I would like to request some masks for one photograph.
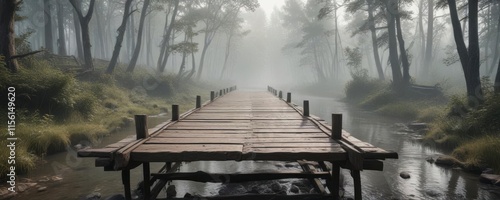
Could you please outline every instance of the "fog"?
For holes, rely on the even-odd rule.
[[[188,2],[180,1],[174,21],[174,27],[166,48],[169,56],[163,73],[179,74],[181,64],[185,73],[191,72],[194,60],[195,74],[200,71],[200,63],[203,63],[202,73],[194,78],[206,81],[229,80],[240,86],[261,87],[268,85],[277,85],[289,87],[307,84],[342,84],[351,79],[352,67],[346,64],[345,48],[359,48],[362,55],[361,68],[367,70],[369,77],[378,78],[372,39],[368,23],[367,5],[356,5],[356,1],[303,1],[297,0],[263,1],[249,0],[231,4],[215,1],[200,1]],[[433,1],[417,0],[400,4],[402,34],[409,63],[409,73],[413,84],[434,85],[438,84],[451,91],[463,91],[465,87],[462,69],[459,62],[447,7],[434,6],[432,12],[432,31],[428,33],[429,15],[428,3]],[[19,14],[27,19],[16,23],[17,35],[33,32],[28,39],[32,49],[53,49],[54,53],[59,45],[58,26],[58,16],[62,14],[66,53],[80,58],[75,35],[75,21],[72,5],[68,2],[50,1],[51,21],[52,33],[46,31],[47,21],[43,1],[28,1],[23,4]],[[89,31],[92,55],[94,59],[110,60],[124,12],[124,0],[96,1],[94,12],[89,25]],[[137,64],[143,68],[157,69],[163,41],[166,35],[175,5],[175,1],[151,1],[145,16],[141,47]],[[498,56],[498,33],[497,29],[498,3],[481,4],[484,9],[480,10],[479,23],[481,62],[481,76],[494,77]],[[387,38],[387,22],[383,5],[374,5],[373,9],[375,34],[378,39],[378,52],[384,78],[388,81],[392,79]],[[120,63],[129,63],[134,50],[139,30],[143,1],[133,1],[131,7],[132,13],[128,19],[121,50],[118,59]],[[52,48],[47,48],[46,33],[53,35]],[[466,20],[462,20],[464,38],[468,37]],[[89,1],[82,1],[83,14],[88,10]],[[194,48],[184,48],[186,58],[183,63],[182,47],[186,47],[189,42]],[[321,8],[328,12],[322,19],[318,18]],[[206,54],[202,60],[203,49],[206,45]],[[185,34],[188,29],[192,32],[192,37]],[[217,11],[220,6],[220,13],[202,13]],[[63,10],[58,14],[59,5]],[[194,52],[194,59],[189,55]],[[208,33],[209,41],[205,37]]]

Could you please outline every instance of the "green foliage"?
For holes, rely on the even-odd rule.
[[[460,146],[453,151],[452,155],[463,162],[470,168],[479,168],[490,167],[494,169],[498,173],[500,173],[500,160],[497,158],[500,158],[500,148],[498,148],[500,144],[500,138],[498,135],[492,136],[487,135],[487,136],[480,137],[471,141],[470,140],[466,143]]]
[[[368,79],[368,70],[364,69],[361,65],[362,61],[362,54],[359,48],[357,47],[352,49],[348,47],[345,48],[345,53],[347,61],[347,64],[350,68],[350,72],[353,79]]]
[[[7,87],[12,86],[16,87],[16,122],[21,122],[16,128],[19,144],[16,148],[17,153],[16,162],[16,171],[21,173],[35,168],[37,159],[45,155],[63,151],[72,145],[85,142],[94,143],[100,138],[132,123],[131,117],[136,114],[156,114],[168,112],[170,105],[174,103],[181,105],[181,111],[185,111],[194,106],[194,94],[201,94],[208,93],[200,87],[190,82],[180,82],[171,75],[158,77],[144,70],[138,70],[136,74],[118,73],[114,76],[103,74],[98,71],[85,74],[76,78],[70,73],[63,72],[54,65],[58,65],[60,60],[56,57],[49,62],[46,57],[31,56],[20,60],[21,67],[18,73],[13,74],[5,67],[0,66],[0,89],[6,91]],[[6,171],[8,166],[0,162],[0,179],[5,178]],[[3,150],[0,154],[0,159],[7,160],[8,152]],[[0,129],[6,130],[5,124],[0,124]],[[5,145],[6,139],[1,139],[0,145]],[[6,105],[6,99],[1,99],[2,104]],[[208,99],[205,94],[202,99]],[[1,120],[7,116],[0,116]],[[0,65],[4,65],[1,59]]]
[[[50,67],[50,65],[44,61],[34,60],[29,62],[31,67],[23,67],[15,74],[6,73],[7,78],[0,80],[1,90],[6,91],[6,87],[12,86],[16,88],[16,107],[19,109],[26,109],[32,111],[38,110],[42,114],[50,114],[59,116],[62,118],[68,116],[72,110],[75,100],[74,89],[75,80],[70,75],[64,74],[58,70]],[[0,102],[5,103],[6,99],[1,99]]]
[[[419,107],[413,102],[404,101],[402,102],[396,102],[391,104],[387,104],[377,109],[376,112],[384,115],[401,118],[412,119],[416,118],[419,112]]]

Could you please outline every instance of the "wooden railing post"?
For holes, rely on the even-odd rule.
[[[279,95],[278,95],[281,100],[283,98],[282,91],[279,91]]]
[[[289,91],[287,94],[287,103],[291,103],[291,94]]]
[[[213,91],[211,91],[210,96],[210,101],[213,101],[215,97],[215,92]]]
[[[309,102],[308,100],[304,100],[303,103],[303,115],[305,116],[309,116]]]
[[[221,89],[219,93],[219,96],[223,96],[223,90]]]
[[[331,138],[333,139],[340,140],[342,137],[342,114],[332,114],[332,131]]]
[[[179,106],[177,105],[172,105],[172,116],[171,121],[178,121],[179,117]]]
[[[148,129],[147,124],[147,115],[135,115],[134,117],[136,129],[136,139],[141,139],[149,137]]]
[[[149,137],[149,135],[147,125],[147,116],[145,115],[135,115],[134,118],[135,118],[136,132],[136,138],[139,139],[144,139],[148,137]],[[144,181],[143,179],[144,189],[143,193],[144,195],[144,199],[149,199],[150,197],[150,167],[149,162],[143,162],[143,175]],[[130,172],[122,171],[122,176],[127,176],[127,173],[129,177],[130,176]]]
[[[201,108],[201,96],[197,95],[196,98],[196,108]]]

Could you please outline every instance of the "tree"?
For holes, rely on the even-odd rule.
[[[238,17],[234,17],[233,20],[223,27],[227,37],[225,48],[224,62],[219,79],[222,79],[227,69],[227,65],[228,59],[230,55],[233,39],[233,37],[238,36],[244,36],[251,32],[249,31],[241,31],[241,23],[243,23],[243,19]]]
[[[121,24],[117,30],[118,34],[115,44],[112,57],[108,65],[106,72],[108,74],[112,74],[116,66],[120,52],[121,49],[124,36],[128,17],[131,15],[130,8],[133,0],[128,0],[125,2],[125,6]]]
[[[468,39],[469,41],[469,48],[466,47],[461,26],[457,8],[456,1],[452,0],[447,0],[454,34],[454,37],[460,61],[464,74],[466,85],[468,99],[470,104],[479,103],[483,103],[483,94],[481,86],[479,70],[480,66],[479,59],[479,48],[478,25],[478,1],[468,1],[468,13],[469,35]],[[441,5],[444,6],[444,2],[440,1]]]
[[[379,79],[384,81],[385,77],[380,59],[379,50],[379,46],[377,36],[377,29],[376,27],[377,21],[381,21],[378,16],[382,16],[379,13],[377,17],[375,17],[376,8],[380,8],[380,3],[373,0],[352,0],[347,2],[347,11],[353,13],[363,9],[362,6],[366,4],[367,8],[366,11],[368,14],[368,18],[366,22],[360,27],[355,31],[353,35],[369,30],[371,35],[372,47],[376,67]],[[322,11],[323,12],[330,11],[326,8],[320,11],[320,15]]]
[[[500,94],[500,60],[498,64],[497,72],[494,85],[494,90],[496,94]]]
[[[14,21],[15,11],[17,10],[20,3],[16,0],[2,0],[0,3],[0,56],[4,56],[5,61],[6,63],[6,67],[12,72],[18,72],[18,66],[17,62],[13,57],[16,53],[15,45],[14,30]]]
[[[432,52],[434,36],[434,4],[433,0],[428,0],[428,10],[427,31],[427,36],[426,40],[425,45],[424,67],[424,75],[427,75],[429,70],[432,59]]]
[[[170,24],[168,18],[170,11],[170,4],[166,15],[163,39],[162,38],[160,54],[158,60],[157,67],[159,72],[164,72],[169,55],[169,52],[168,52],[171,36],[172,31],[174,26],[175,19],[177,15],[179,4],[179,0],[174,0],[174,6],[170,21]]]
[[[57,12],[58,30],[58,38],[57,42],[58,48],[58,53],[61,55],[66,55],[66,44],[64,26],[64,11],[63,7],[62,2],[58,1],[57,4]]]
[[[215,35],[218,31],[221,26],[229,21],[234,14],[239,12],[239,10],[243,8],[247,10],[254,11],[259,5],[258,0],[237,0],[233,1],[219,0],[203,0],[201,4],[200,12],[203,16],[201,20],[205,25],[203,29],[204,35],[204,40],[203,47],[199,63],[197,74],[197,78],[200,79],[203,71],[205,55]]]
[[[144,0],[143,5],[143,6],[140,18],[138,34],[137,35],[137,42],[131,59],[128,66],[127,71],[128,72],[132,72],[134,69],[138,59],[142,43],[142,36],[143,32],[144,24],[145,19],[149,4],[150,4],[150,0]]]
[[[51,6],[52,8],[51,1],[49,0],[44,0],[44,10],[45,30],[45,47],[48,51],[53,53],[54,52],[53,45],[52,24],[51,13]]]
[[[77,52],[77,56],[79,59],[83,59],[84,57],[82,41],[80,20],[79,19],[79,18],[75,8],[73,11],[73,21],[75,33],[76,46]],[[81,1],[79,1],[76,3],[76,7],[80,10],[81,10]]]
[[[409,69],[410,65],[407,54],[403,37],[402,32],[401,21],[401,17],[402,13],[399,9],[399,4],[395,9],[396,13],[395,17],[396,21],[396,26],[398,42],[400,51],[401,63],[402,63],[403,75],[402,86],[404,87],[409,85],[410,84],[410,80]]]
[[[386,16],[388,32],[389,57],[392,72],[393,78],[393,86],[397,87],[401,87],[403,82],[403,78],[399,64],[398,51],[396,35],[396,14],[394,9],[397,7],[396,3],[392,0],[386,0]]]
[[[91,0],[88,9],[87,14],[84,16],[81,9],[80,10],[80,6],[78,6],[79,2],[76,1],[78,0],[69,0],[76,12],[80,23],[82,36],[83,50],[85,65],[86,69],[89,70],[94,70],[92,59],[91,47],[89,29],[89,23],[92,17],[92,16],[94,9],[95,0]]]

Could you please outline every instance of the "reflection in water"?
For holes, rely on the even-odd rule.
[[[488,199],[500,199],[498,195],[491,192],[490,186],[479,183],[477,175],[464,172],[459,169],[450,169],[437,166],[427,162],[425,158],[443,153],[431,145],[423,145],[412,140],[412,134],[398,132],[394,127],[394,123],[407,123],[398,119],[383,117],[370,112],[364,111],[343,102],[337,99],[317,97],[294,95],[294,102],[301,106],[303,100],[309,100],[310,112],[329,122],[331,118],[331,113],[343,113],[343,128],[359,139],[384,149],[398,152],[399,156],[398,160],[390,159],[384,161],[384,172],[368,171],[362,171],[362,187],[364,199]],[[353,197],[352,179],[347,178],[346,194]],[[399,177],[399,172],[407,171],[411,175],[411,179],[403,179]],[[348,171],[344,169],[344,176],[350,177]]]
[[[434,148],[425,146],[411,140],[411,136],[406,133],[397,132],[392,126],[396,123],[406,122],[398,119],[386,118],[350,106],[336,99],[327,98],[298,96],[294,94],[293,101],[300,105],[305,98],[309,99],[311,112],[327,121],[331,120],[331,113],[343,113],[343,127],[355,137],[379,147],[398,152],[400,158],[396,160],[392,159],[384,160],[384,171],[363,171],[361,179],[364,199],[484,199],[500,199],[500,197],[490,192],[494,186],[480,184],[477,176],[454,169],[446,169],[427,162],[425,158],[442,152]],[[75,158],[72,151],[46,157],[47,163],[39,166],[39,169],[27,176],[33,178],[48,175],[62,174],[64,179],[58,183],[50,185],[48,191],[20,196],[14,199],[46,199],[57,200],[80,199],[95,191],[100,192],[104,197],[123,192],[120,172],[104,172],[102,168],[94,168],[94,158]],[[193,162],[182,165],[181,171],[238,172],[250,172],[254,170],[277,169],[272,162]],[[177,193],[182,195],[187,192],[203,195],[216,195],[221,184],[206,184],[183,181],[176,181]],[[129,135],[134,134],[134,127],[131,127],[104,139],[100,146],[115,142]],[[353,184],[348,170],[343,170],[346,186],[346,196],[353,196]],[[132,184],[133,189],[142,177],[141,167],[131,170]],[[150,118],[150,128],[165,120],[164,118]],[[411,179],[403,179],[398,176],[401,171],[409,171]],[[152,172],[157,171],[162,165],[152,165]]]

